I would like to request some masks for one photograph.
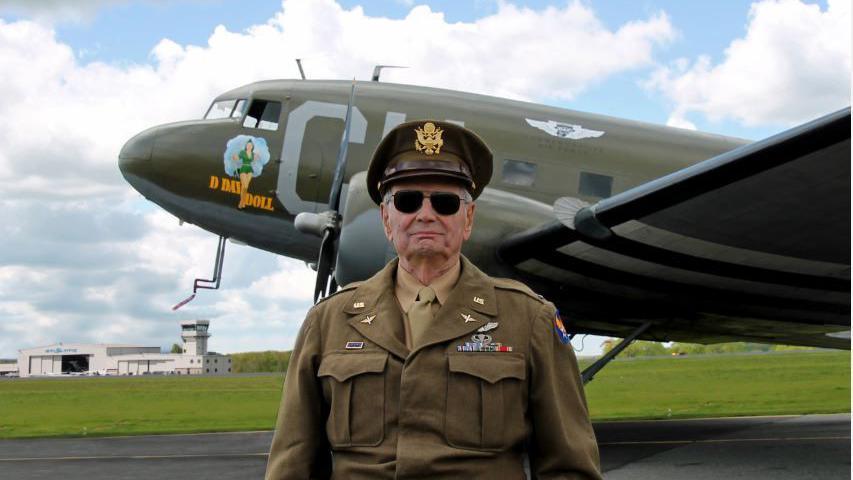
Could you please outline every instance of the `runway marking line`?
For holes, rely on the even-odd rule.
[[[165,437],[205,436],[234,435],[268,433],[273,434],[274,430],[257,430],[253,431],[236,431],[214,432],[180,433],[150,434],[134,435],[97,436],[85,437],[51,437],[33,438],[40,440],[66,440],[70,439],[74,440],[87,439],[105,440],[118,439],[160,438]],[[26,438],[21,438],[16,440],[26,440]]]
[[[101,460],[112,459],[125,460],[140,459],[144,460],[151,459],[175,459],[198,458],[209,458],[214,457],[218,458],[227,457],[247,457],[268,456],[267,452],[261,453],[233,453],[211,454],[186,454],[164,455],[126,455],[104,456],[86,456],[64,457],[32,457],[10,458],[0,459],[0,463],[5,462],[22,462],[45,461],[63,461],[86,460]]]
[[[710,439],[688,440],[671,440],[649,441],[636,441],[608,442],[598,443],[599,446],[641,445],[658,445],[673,444],[678,445],[687,444],[710,443],[727,443],[750,442],[758,442],[767,441],[771,442],[782,441],[808,441],[831,440],[850,440],[851,436],[834,436],[832,437],[787,437],[765,438],[747,438],[725,439]]]
[[[755,419],[758,420],[783,419],[808,416],[821,416],[840,415],[838,414],[810,414],[806,415],[798,414],[789,414],[785,415],[762,415],[752,416],[748,415],[738,416],[707,417],[703,418],[670,418],[622,420],[602,420],[593,423],[607,424],[630,423],[674,422],[712,421],[723,420]],[[845,412],[841,414],[847,414]]]
[[[0,458],[0,463],[5,462],[63,461],[94,460],[133,460],[166,459],[207,458],[240,457],[267,457],[267,452],[260,453],[233,453],[211,454],[187,454],[165,455],[131,455],[97,456],[55,457],[36,457]],[[614,442],[599,443],[599,446],[659,445],[671,444],[676,445],[710,443],[727,443],[773,441],[809,441],[832,440],[850,440],[851,436],[835,436],[833,437],[789,437],[767,438],[719,439],[689,440],[636,441]]]

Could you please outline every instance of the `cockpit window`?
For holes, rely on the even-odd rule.
[[[214,119],[229,118],[235,106],[236,100],[233,99],[229,100],[225,100],[217,101],[212,104],[204,118],[207,119]]]
[[[252,102],[244,119],[243,126],[249,128],[255,128],[269,130],[277,130],[281,106],[281,102],[254,99]]]
[[[240,118],[243,114],[245,110],[246,106],[246,99],[238,99],[231,115],[232,118]]]

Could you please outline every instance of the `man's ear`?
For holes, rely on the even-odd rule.
[[[471,234],[473,227],[474,221],[474,217],[476,205],[475,203],[470,203],[467,207],[465,213],[466,217],[465,222],[465,226],[463,232],[463,236],[464,240],[468,240]]]
[[[384,200],[380,204],[380,214],[382,221],[384,230],[386,237],[389,241],[392,241],[390,220],[389,213],[387,209]]]

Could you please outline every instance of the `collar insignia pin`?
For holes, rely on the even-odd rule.
[[[484,305],[484,299],[480,297],[475,296],[473,299],[474,302],[481,305]]]
[[[364,308],[365,305],[364,302],[356,302],[353,304],[353,308]]]
[[[370,325],[372,325],[372,321],[375,319],[376,315],[372,315],[368,316],[359,323],[364,323]]]
[[[473,322],[478,321],[470,315],[467,315],[463,313],[461,313],[462,318],[465,319],[465,323]]]

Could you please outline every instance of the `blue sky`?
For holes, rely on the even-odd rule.
[[[411,68],[384,72],[383,79],[508,97],[654,123],[757,139],[850,105],[850,0],[807,1],[785,0],[690,2],[672,0],[555,2],[435,1],[426,6],[416,1],[257,0],[244,2],[217,0],[42,0],[0,0],[0,71],[15,73],[0,77],[0,180],[5,188],[0,200],[0,357],[15,356],[16,349],[55,342],[128,342],[167,346],[177,340],[178,321],[191,318],[212,318],[212,348],[224,352],[290,348],[310,302],[314,274],[301,263],[240,245],[229,245],[222,291],[203,295],[175,315],[168,308],[186,295],[194,277],[208,274],[217,238],[191,225],[179,226],[175,218],[145,200],[123,181],[116,166],[117,152],[128,138],[149,126],[200,116],[215,95],[250,81],[297,76],[294,58],[302,55],[309,78],[368,78],[375,63],[406,64]],[[433,68],[432,50],[452,65],[470,65],[471,69]],[[584,354],[597,353],[600,339],[587,339]],[[423,56],[411,50],[418,42],[430,45]]]
[[[107,5],[97,11],[93,18],[58,24],[57,37],[78,50],[89,52],[86,58],[112,62],[146,62],[151,49],[161,38],[166,37],[183,44],[204,45],[216,25],[223,24],[233,31],[240,31],[253,25],[265,22],[280,10],[281,2],[274,0],[255,0],[246,3],[220,0],[190,0],[181,2],[138,2]],[[751,2],[730,0],[717,2],[650,1],[612,0],[605,2],[590,2],[603,23],[612,28],[659,11],[666,11],[681,31],[682,39],[670,47],[668,53],[675,56],[690,56],[708,54],[718,58],[727,44],[745,31],[747,13]],[[443,12],[448,22],[470,22],[481,16],[494,13],[496,9],[496,2],[484,1],[435,1],[427,3],[433,10]],[[403,19],[411,8],[406,2],[382,1],[347,1],[338,2],[347,8],[361,6],[367,15]],[[561,2],[527,1],[514,3],[538,10]],[[22,18],[19,13],[6,18]]]
[[[229,31],[240,32],[254,25],[264,23],[281,10],[281,2],[274,0],[255,0],[247,3],[219,0],[188,0],[184,1],[146,1],[109,3],[83,18],[72,21],[61,21],[56,24],[56,38],[74,48],[82,62],[99,61],[121,65],[151,62],[151,49],[164,37],[181,44],[205,46],[215,26],[224,25]],[[716,62],[720,61],[726,48],[733,39],[743,36],[747,27],[747,16],[752,2],[735,0],[715,2],[688,2],[673,0],[640,1],[613,0],[604,2],[583,2],[593,9],[604,26],[614,29],[628,22],[664,11],[677,30],[677,39],[661,48],[660,59],[694,58],[705,54]],[[582,97],[568,101],[550,102],[556,106],[658,123],[666,123],[668,112],[666,99],[641,87],[634,71],[603,79],[591,85]],[[497,11],[497,2],[483,0],[459,1],[444,0],[427,3],[432,10],[442,12],[448,22],[470,22]],[[727,119],[711,122],[693,115],[692,120],[700,130],[752,139],[764,138],[781,130],[780,126],[745,126]],[[397,1],[347,1],[338,2],[346,8],[361,6],[368,16],[403,19],[417,2]],[[538,0],[512,3],[538,10],[567,3]],[[9,18],[23,18],[22,11],[12,9]],[[827,2],[808,2],[825,8]],[[555,45],[555,49],[574,47]],[[282,58],[283,63],[293,59]]]

